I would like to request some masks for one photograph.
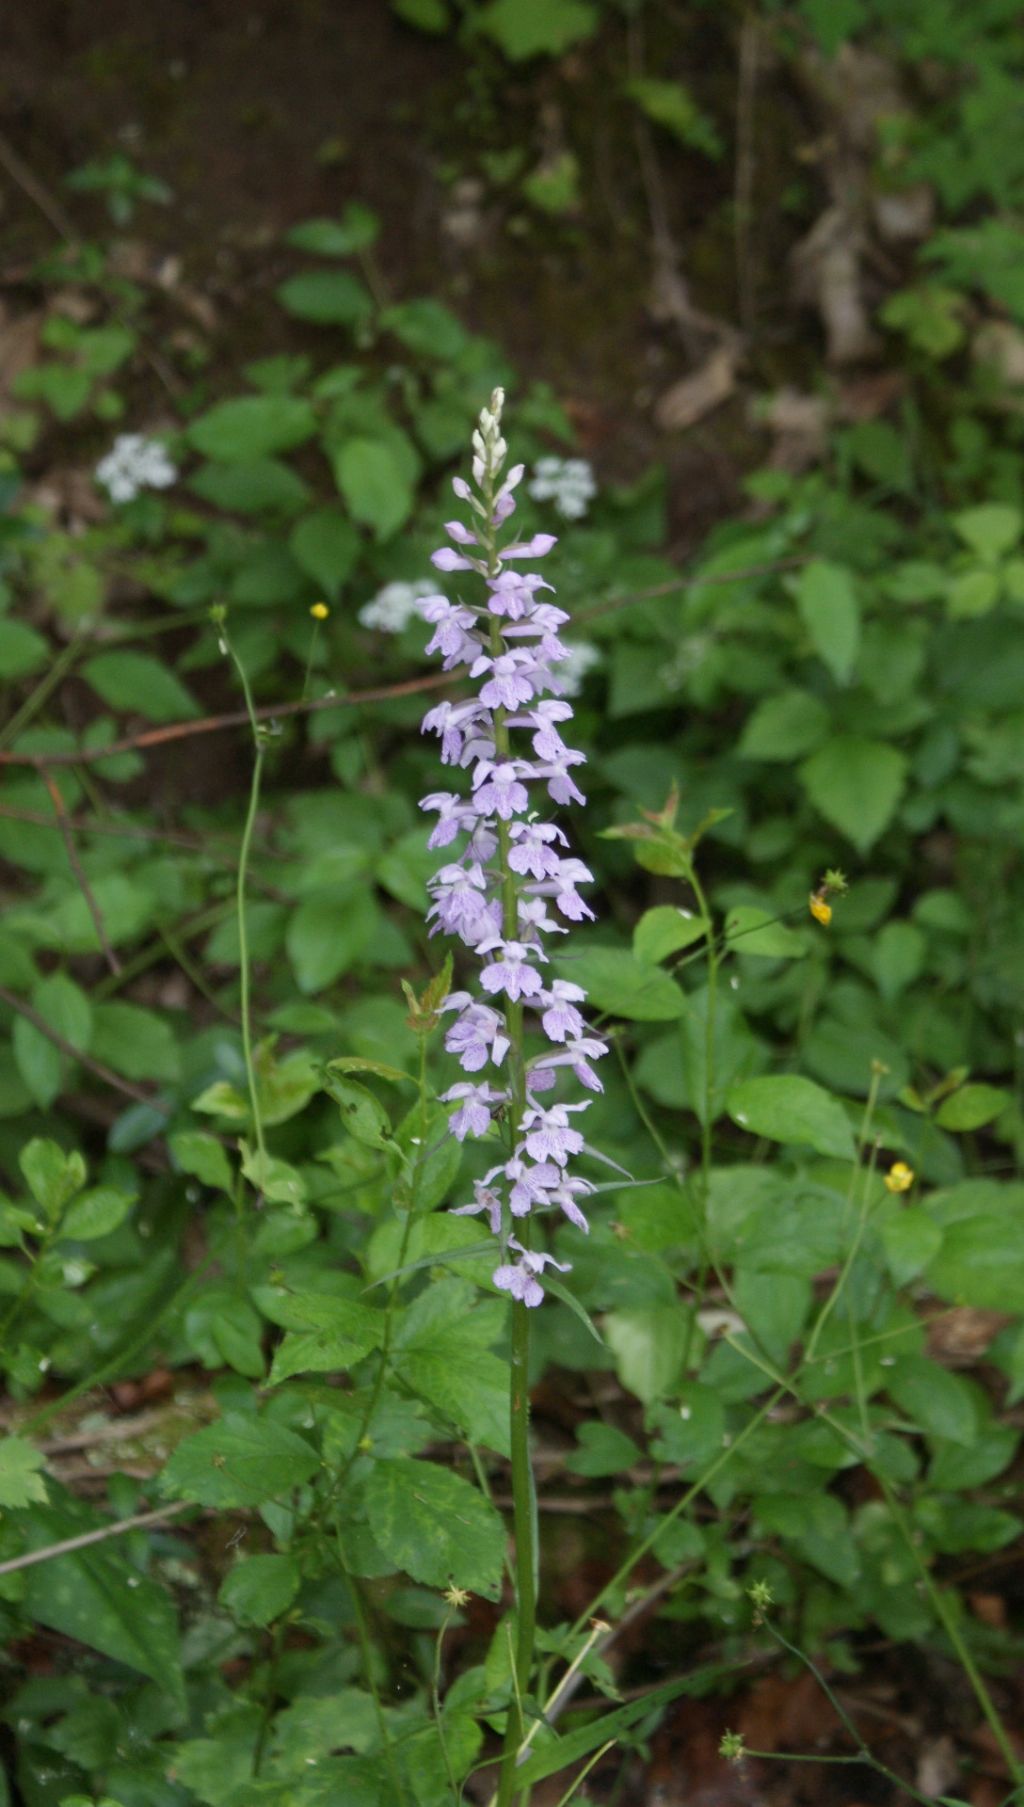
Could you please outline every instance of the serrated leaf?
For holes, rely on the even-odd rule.
[[[683,1016],[687,1007],[685,996],[676,981],[661,968],[642,962],[626,949],[597,948],[557,963],[561,976],[581,985],[586,991],[593,1006],[610,1014],[638,1021],[665,1021]]]
[[[497,1597],[504,1562],[505,1532],[500,1517],[474,1486],[458,1475],[422,1460],[377,1461],[366,1485],[366,1503],[377,1544],[396,1566],[424,1585],[441,1588],[453,1584],[492,1599]]]
[[[975,1439],[978,1429],[978,1413],[969,1385],[964,1379],[923,1356],[906,1355],[898,1357],[886,1376],[886,1389],[890,1396],[915,1425],[927,1433],[968,1447]]]
[[[95,1009],[95,1022],[91,1050],[98,1059],[129,1079],[176,1080],[180,1074],[181,1058],[173,1030],[165,1017],[135,1004],[121,1001],[100,1002]]]
[[[179,1444],[160,1477],[160,1489],[166,1495],[218,1507],[254,1506],[287,1493],[310,1479],[320,1465],[320,1457],[308,1441],[268,1419],[231,1414]]]
[[[331,600],[336,599],[344,582],[350,575],[360,555],[361,543],[358,531],[343,513],[336,508],[324,507],[304,517],[293,529],[289,538],[289,545],[296,562]]]
[[[291,450],[306,442],[316,430],[316,416],[310,402],[298,397],[278,394],[245,396],[218,403],[195,420],[187,430],[190,444],[205,456],[231,463],[245,463]]]
[[[845,1160],[853,1159],[855,1151],[853,1134],[846,1114],[839,1102],[814,1082],[796,1075],[777,1075],[743,1080],[731,1087],[726,1101],[728,1113],[734,1122],[749,1133],[788,1145],[812,1147],[819,1154]]]
[[[289,1554],[259,1554],[240,1561],[230,1570],[221,1584],[218,1595],[219,1602],[241,1625],[266,1626],[283,1614],[294,1600],[303,1579],[299,1562]]]
[[[807,952],[807,945],[796,932],[778,919],[775,913],[753,905],[736,905],[728,913],[724,927],[724,939],[727,950],[741,955],[775,959],[804,957]]]
[[[72,1240],[85,1241],[97,1240],[109,1234],[125,1220],[134,1202],[134,1195],[125,1193],[109,1186],[101,1186],[85,1191],[75,1198],[66,1210],[61,1223],[61,1236]]]
[[[834,737],[800,766],[800,779],[810,799],[825,820],[845,835],[862,852],[869,850],[893,818],[905,784],[907,761],[903,753],[883,742],[845,733]]]
[[[26,1439],[16,1435],[8,1435],[0,1439],[0,1508],[18,1509],[47,1500],[46,1482],[41,1471],[44,1461],[43,1453]]]
[[[103,701],[116,710],[141,715],[152,722],[166,722],[191,718],[199,714],[196,703],[171,669],[159,660],[130,650],[100,653],[85,661],[80,673]]]
[[[826,737],[831,723],[829,712],[820,700],[808,692],[797,689],[786,689],[763,699],[747,720],[737,748],[739,755],[745,758],[769,761],[785,761],[810,752]]]
[[[346,441],[334,459],[334,471],[338,487],[355,519],[372,529],[379,540],[390,538],[408,518],[414,502],[414,490],[406,472],[400,465],[392,447],[384,441],[367,437],[356,437]]]
[[[851,574],[845,567],[821,559],[811,561],[800,573],[795,586],[797,606],[814,648],[839,684],[848,684],[855,663],[860,639],[860,611]]]
[[[633,931],[633,952],[638,961],[648,965],[658,964],[670,954],[681,950],[704,937],[707,929],[705,918],[674,905],[658,905],[644,912]]]

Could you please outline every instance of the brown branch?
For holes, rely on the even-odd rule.
[[[16,1572],[33,1565],[59,1557],[125,1534],[133,1530],[158,1524],[194,1508],[193,1502],[178,1501],[156,1510],[130,1516],[89,1532],[80,1534],[0,1562],[0,1575]]]
[[[46,767],[90,764],[128,752],[142,751],[197,735],[251,725],[248,711],[239,710],[195,720],[168,724],[97,747],[35,754],[0,749],[0,765],[44,771]],[[390,685],[261,707],[253,712],[256,722],[268,722],[335,709],[388,701],[443,689],[460,678],[460,670],[427,675]],[[694,588],[727,585],[801,566],[808,560],[800,555],[768,563],[729,571],[671,580],[628,595],[611,598],[578,612],[573,620],[584,622],[631,605]]]
[[[105,1065],[78,1049],[55,1030],[34,1007],[4,986],[0,986],[0,1001],[29,1022],[65,1054],[70,1059],[81,1064],[103,1082],[139,1103],[155,1105],[157,1101],[153,1095],[123,1078]]]
[[[59,787],[51,774],[45,767],[40,767],[40,774],[50,797],[72,871],[87,905],[99,943],[111,972],[118,977],[121,972],[121,963],[109,940],[101,912],[80,860]]]
[[[65,752],[34,754],[0,751],[0,764],[41,770],[53,765],[70,766],[92,763],[127,752],[147,749],[193,736],[249,725],[248,711],[239,710],[194,721],[173,723],[118,740],[104,746]],[[342,707],[355,707],[365,703],[380,702],[441,688],[451,683],[454,673],[440,673],[405,681],[395,685],[262,707],[253,711],[256,721],[269,723],[283,718]]]

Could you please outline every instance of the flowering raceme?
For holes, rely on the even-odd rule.
[[[551,586],[542,576],[520,570],[521,561],[543,557],[556,542],[547,533],[499,546],[500,530],[515,511],[514,491],[524,474],[520,465],[501,478],[507,450],[501,434],[502,391],[496,390],[473,436],[473,486],[457,477],[453,489],[476,518],[472,529],[453,521],[446,527],[453,544],[433,554],[434,566],[446,573],[472,573],[486,588],[481,602],[430,594],[416,605],[433,631],[427,649],[440,655],[445,671],[466,663],[479,689],[470,700],[441,702],[427,713],[422,728],[439,736],[441,763],[470,773],[468,793],[433,791],[420,805],[437,816],[428,845],[446,853],[430,885],[430,930],[458,937],[479,962],[475,989],[451,993],[443,1009],[453,1015],[444,1043],[470,1078],[452,1086],[442,1100],[455,1106],[447,1127],[458,1139],[505,1136],[504,1157],[475,1183],[473,1202],[457,1208],[457,1214],[485,1214],[502,1250],[494,1284],[528,1307],[542,1302],[544,1268],[565,1266],[531,1246],[532,1219],[538,1214],[562,1214],[581,1231],[588,1228],[580,1203],[595,1188],[568,1168],[586,1144],[577,1118],[591,1102],[551,1096],[567,1074],[590,1093],[603,1089],[592,1063],[607,1051],[580,1014],[586,995],[579,985],[550,975],[546,941],[593,914],[577,888],[593,878],[582,861],[570,855],[564,830],[538,814],[548,804],[585,803],[573,774],[585,757],[562,738],[573,716],[559,670],[570,656],[558,633],[569,617],[550,600]]]

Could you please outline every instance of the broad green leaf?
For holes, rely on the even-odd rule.
[[[704,918],[688,910],[672,905],[659,905],[645,911],[635,927],[633,934],[633,952],[636,959],[646,965],[658,964],[672,953],[679,951],[705,936],[707,925]]]
[[[927,1268],[924,1276],[930,1289],[950,1303],[1024,1314],[1024,1221],[1018,1208],[1015,1212],[982,1211],[945,1226],[941,1250]]]
[[[189,489],[218,509],[244,514],[275,513],[293,513],[303,506],[309,496],[308,486],[290,467],[273,458],[255,458],[246,462],[232,463],[218,461],[206,463],[189,480]]]
[[[583,986],[593,1007],[603,1012],[637,1021],[669,1020],[683,1016],[687,1007],[685,995],[672,977],[660,968],[642,961],[625,949],[600,947],[557,962],[561,976]]]
[[[655,1408],[650,1420],[655,1437],[651,1452],[657,1459],[685,1467],[703,1466],[722,1450],[725,1431],[725,1412],[723,1402],[713,1389],[703,1383],[686,1380],[674,1392],[671,1400]]]
[[[23,1148],[19,1157],[19,1166],[33,1196],[49,1221],[56,1222],[65,1206],[85,1185],[86,1169],[83,1157],[76,1150],[68,1154],[56,1143],[49,1139],[35,1138]]]
[[[102,920],[108,942],[116,947],[131,939],[143,929],[155,913],[156,901],[153,892],[119,872],[103,873],[92,885],[93,900]],[[48,939],[66,953],[92,953],[102,951],[92,913],[85,897],[77,890],[62,901],[49,917],[46,924]]]
[[[978,567],[956,575],[950,581],[947,598],[947,613],[953,620],[970,620],[988,614],[994,607],[999,598],[1000,590],[1000,580],[997,571],[986,567]]]
[[[394,334],[407,349],[419,356],[450,362],[459,357],[467,343],[467,333],[458,318],[442,303],[431,297],[423,297],[401,303],[388,309],[381,315],[380,324],[382,329]]]
[[[349,577],[360,555],[361,543],[359,533],[345,515],[336,508],[324,507],[306,516],[293,527],[289,540],[290,549],[297,563],[331,600],[337,599],[342,583]]]
[[[505,1551],[505,1530],[499,1515],[478,1490],[460,1476],[429,1462],[406,1459],[376,1462],[366,1485],[366,1502],[376,1542],[395,1565],[425,1585],[440,1588],[453,1584],[493,1599],[498,1596]]]
[[[46,1482],[41,1471],[44,1461],[43,1453],[28,1440],[16,1435],[0,1437],[0,1508],[22,1508],[47,1500]]]
[[[622,1735],[645,1720],[652,1719],[662,1708],[681,1696],[688,1694],[705,1695],[735,1675],[742,1664],[704,1665],[686,1676],[647,1690],[642,1697],[610,1712],[599,1715],[587,1725],[574,1730],[529,1757],[516,1771],[516,1785],[520,1788],[531,1788],[537,1783],[561,1771],[606,1743],[615,1744]]]
[[[894,1001],[920,974],[923,969],[927,952],[926,939],[922,930],[913,923],[895,920],[886,924],[879,932],[873,948],[872,967],[882,996],[888,1002]]]
[[[800,779],[810,799],[825,820],[845,835],[862,853],[868,850],[892,820],[904,788],[907,762],[904,754],[883,742],[845,733],[834,737],[800,766]]]
[[[641,1460],[641,1451],[631,1438],[614,1426],[596,1419],[583,1421],[577,1429],[577,1448],[566,1455],[564,1465],[570,1472],[590,1478],[600,1478],[624,1472]]]
[[[474,28],[492,39],[510,61],[523,61],[538,55],[559,56],[573,44],[591,36],[597,28],[599,14],[589,0],[492,0],[475,15]]]
[[[50,649],[46,640],[27,624],[7,617],[0,617],[0,671],[7,682],[13,682],[37,670],[50,657]]]
[[[100,1186],[88,1190],[78,1195],[69,1206],[61,1222],[61,1238],[83,1241],[97,1240],[109,1234],[125,1220],[134,1202],[134,1195],[122,1192],[110,1186]]]
[[[379,235],[380,223],[376,215],[362,203],[350,202],[340,218],[314,218],[301,222],[286,234],[287,242],[296,248],[317,255],[336,257],[344,257],[371,246]]]
[[[679,1378],[686,1342],[686,1315],[680,1305],[652,1304],[606,1314],[603,1327],[606,1341],[616,1359],[616,1370],[621,1384],[647,1405],[660,1398],[673,1389]]]
[[[937,1253],[943,1241],[942,1229],[925,1209],[912,1206],[898,1209],[891,1217],[886,1218],[881,1227],[882,1242],[890,1272],[896,1284],[902,1286],[922,1272]]]
[[[758,1347],[780,1366],[786,1366],[791,1348],[803,1326],[811,1300],[810,1282],[805,1276],[753,1269],[740,1264],[734,1272],[734,1303]]]
[[[728,1113],[734,1122],[751,1134],[789,1145],[809,1146],[820,1154],[846,1160],[854,1157],[854,1140],[847,1116],[839,1102],[814,1082],[794,1074],[753,1078],[739,1082],[730,1089],[727,1100]]]
[[[131,1573],[132,1586],[127,1586],[124,1566],[102,1544],[40,1563],[26,1570],[25,1610],[32,1619],[150,1677],[179,1705],[185,1704],[178,1633],[172,1597],[163,1586],[136,1572]],[[84,1525],[80,1517],[34,1505],[31,1517],[31,1547],[57,1542],[98,1524],[92,1513]]]
[[[258,1554],[237,1562],[224,1578],[218,1593],[219,1602],[240,1624],[263,1627],[281,1616],[291,1604],[301,1585],[302,1573],[298,1561],[288,1554]]]
[[[968,1132],[981,1127],[997,1118],[1011,1101],[1010,1094],[1000,1088],[984,1084],[964,1084],[943,1101],[936,1114],[936,1121],[940,1128],[955,1132]]]
[[[338,1073],[332,1072],[325,1076],[325,1088],[339,1105],[343,1122],[348,1132],[356,1141],[373,1148],[386,1149],[394,1145],[394,1134],[386,1109],[367,1087]]]
[[[175,1037],[167,1017],[126,1001],[100,1002],[95,1009],[95,1024],[91,1050],[97,1058],[127,1078],[172,1081],[178,1078],[181,1070],[181,1058]]]
[[[797,606],[814,648],[839,684],[847,684],[853,671],[860,640],[860,611],[851,573],[844,567],[824,560],[813,560],[801,572],[795,583]]]
[[[129,650],[99,653],[84,662],[80,673],[109,707],[124,712],[140,715],[153,722],[165,722],[194,717],[198,712],[195,702],[168,665],[151,656]]]
[[[282,1495],[309,1480],[320,1465],[320,1457],[308,1441],[268,1419],[228,1413],[222,1420],[178,1444],[160,1478],[160,1489],[166,1495],[218,1507],[254,1506]]]
[[[794,930],[778,919],[777,914],[753,905],[736,905],[729,911],[724,927],[725,944],[728,951],[741,955],[774,959],[804,957],[807,952],[807,944]]]
[[[300,990],[308,995],[323,990],[350,968],[368,946],[381,920],[371,891],[364,886],[344,892],[318,892],[300,902],[290,916],[286,932],[286,946]]]
[[[64,1081],[65,1057],[53,1042],[24,1017],[18,1017],[14,1022],[12,1036],[13,1053],[17,1070],[34,1103],[42,1109],[47,1109],[59,1095]]]
[[[981,558],[996,559],[1010,551],[1019,541],[1024,523],[1021,511],[1015,506],[997,503],[976,506],[952,515],[952,525],[963,541]]]
[[[302,398],[279,394],[246,396],[218,403],[196,419],[188,429],[188,439],[193,447],[207,457],[229,463],[243,464],[291,450],[307,441],[316,429],[316,415],[310,403]]]
[[[970,1387],[965,1379],[923,1356],[902,1355],[898,1357],[887,1373],[886,1388],[890,1396],[915,1425],[928,1434],[968,1447],[975,1439],[978,1429],[978,1413]]]
[[[723,148],[721,138],[712,121],[697,104],[688,89],[679,81],[634,75],[625,84],[626,93],[652,121],[670,132],[683,144],[713,157],[720,156]]]
[[[831,722],[829,712],[821,701],[809,692],[789,688],[763,699],[748,718],[736,750],[742,757],[770,761],[786,761],[811,751],[827,736]]]
[[[413,506],[414,492],[408,475],[399,462],[393,448],[383,440],[366,437],[355,437],[346,441],[334,459],[334,471],[338,486],[355,520],[373,529],[378,541],[390,538],[407,519]]]
[[[373,312],[373,303],[369,291],[360,279],[347,270],[314,270],[297,275],[280,284],[276,291],[277,298],[288,312],[304,320],[323,325],[357,326]]]
[[[394,1368],[410,1389],[451,1422],[473,1443],[484,1445],[502,1455],[509,1456],[509,1364],[462,1335],[458,1325],[440,1328],[432,1338],[418,1343],[410,1350],[396,1353]]]

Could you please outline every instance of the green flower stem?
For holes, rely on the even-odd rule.
[[[224,643],[239,675],[253,737],[254,759],[248,806],[239,852],[236,893],[236,904],[239,940],[241,1024],[243,1047],[253,1125],[257,1148],[259,1180],[257,1192],[262,1193],[267,1173],[267,1158],[264,1127],[259,1097],[252,1036],[251,980],[246,901],[246,891],[252,840],[258,812],[263,767],[266,750],[265,735],[257,719],[247,673],[222,628]]]
[[[537,1590],[537,1526],[535,1493],[529,1442],[529,1310],[521,1300],[512,1301],[510,1384],[510,1440],[515,1574],[516,1620],[513,1687],[496,1799],[497,1807],[508,1807],[516,1790],[515,1766],[527,1729],[524,1706],[531,1679],[536,1632]],[[526,1107],[526,1084],[523,1007],[519,1001],[506,1000],[505,1017],[509,1042],[508,1067],[511,1094],[507,1129],[511,1149],[516,1147]],[[503,915],[503,934],[508,941],[519,939],[517,882],[509,860],[511,844],[508,822],[498,817],[498,855]],[[487,479],[484,497],[488,527],[480,532],[490,576],[500,570],[495,531],[491,525],[495,495],[493,478]],[[505,709],[499,706],[494,713],[495,750],[499,762],[510,760],[511,752]],[[504,650],[498,620],[490,618],[490,649],[496,659]],[[519,1227],[523,1246],[529,1246],[529,1218]]]

